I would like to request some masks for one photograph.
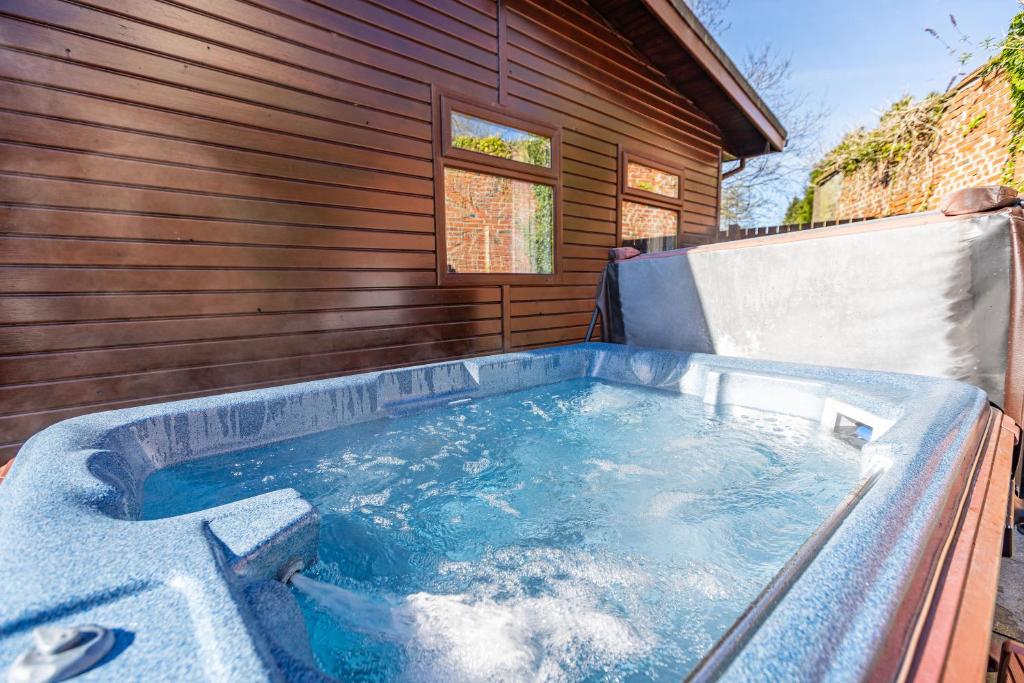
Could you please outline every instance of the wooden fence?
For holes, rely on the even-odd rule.
[[[827,227],[870,220],[874,220],[877,217],[862,217],[836,220],[769,226],[763,226],[751,228],[744,228],[737,224],[730,225],[728,229],[720,235],[719,241],[732,241],[766,236]]]

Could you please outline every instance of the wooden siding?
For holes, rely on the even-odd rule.
[[[174,0],[4,0],[0,16],[0,464],[30,435],[56,421],[94,411],[305,380],[370,369],[578,341],[584,335],[605,251],[616,243],[618,166],[621,152],[655,148],[683,172],[684,242],[704,243],[715,235],[720,143],[719,130],[582,0],[509,0],[501,9],[491,0]],[[439,288],[435,256],[432,98],[441,91],[501,104],[562,129],[563,244],[561,274],[556,284]]]

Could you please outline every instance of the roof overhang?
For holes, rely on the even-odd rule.
[[[788,135],[783,126],[699,20],[682,0],[641,0],[623,3],[619,0],[591,0],[591,4],[655,66],[665,74],[673,87],[703,110],[719,127],[722,132],[725,152],[735,157],[748,157],[783,150]]]

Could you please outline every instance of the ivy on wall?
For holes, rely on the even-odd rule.
[[[1001,50],[995,61],[1004,72],[1009,83],[1012,103],[1011,122],[1011,136],[1009,144],[1007,161],[1003,169],[1002,182],[1022,190],[1021,183],[1015,183],[1017,157],[1024,148],[1024,12],[1020,12],[1012,19],[1008,33]]]
[[[845,136],[837,146],[828,152],[812,170],[803,196],[793,197],[784,219],[788,223],[808,222],[811,216],[815,188],[837,172],[847,176],[858,173],[872,184],[886,186],[903,167],[928,163],[939,142],[939,124],[955,91],[933,93],[917,102],[908,96],[896,102],[880,117],[879,124],[873,129],[858,128]],[[983,77],[997,72],[1008,81],[1012,106],[1007,156],[1002,172],[1001,183],[1024,191],[1024,179],[1017,181],[1017,157],[1024,153],[1024,12],[1019,12],[1011,21],[1005,38],[999,42],[999,51],[978,74]],[[985,111],[975,112],[963,128],[962,134],[965,138],[980,126],[989,114]],[[935,183],[929,185],[921,208],[928,204]],[[983,47],[990,47],[991,41],[986,40]]]
[[[932,93],[918,102],[908,96],[897,101],[881,115],[878,126],[870,130],[859,128],[851,132],[816,165],[811,174],[811,184],[838,172],[848,175],[869,167],[877,173],[879,181],[883,183],[903,164],[918,162],[930,155],[938,140],[938,124],[950,96],[945,93]]]
[[[872,183],[886,186],[902,166],[924,162],[932,153],[939,141],[939,123],[950,97],[948,93],[933,93],[918,101],[905,97],[895,102],[881,115],[878,126],[871,129],[860,127],[849,133],[812,168],[803,196],[793,198],[784,217],[784,223],[804,223],[812,221],[814,189],[834,174],[870,173]]]

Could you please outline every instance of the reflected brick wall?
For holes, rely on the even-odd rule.
[[[523,227],[535,212],[537,204],[531,184],[500,177],[474,173],[448,168],[445,172],[446,234],[447,259],[449,268],[455,272],[492,272],[503,273],[532,272],[529,255],[528,228]]]
[[[678,228],[678,212],[626,200],[623,202],[622,235],[622,240],[632,240],[656,237],[676,236]]]
[[[679,177],[643,165],[629,162],[628,169],[628,183],[630,187],[640,189],[675,198],[679,196]]]

